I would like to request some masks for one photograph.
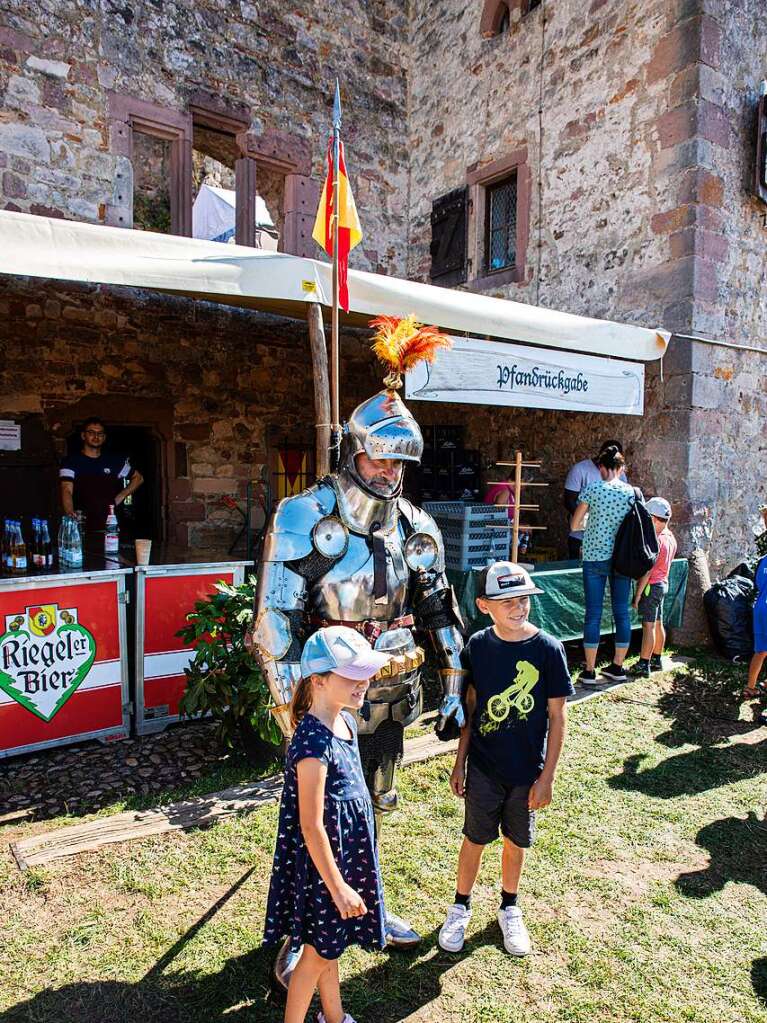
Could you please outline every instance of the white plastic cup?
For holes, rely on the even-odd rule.
[[[152,541],[148,539],[135,539],[135,551],[137,564],[144,567],[150,563],[150,554]]]

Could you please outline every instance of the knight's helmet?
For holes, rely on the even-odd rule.
[[[449,347],[451,341],[434,327],[424,327],[411,316],[404,319],[381,317],[370,322],[375,329],[373,351],[389,371],[384,380],[385,388],[357,406],[344,425],[341,447],[339,468],[348,470],[361,484],[356,472],[355,457],[362,452],[372,459],[384,459],[419,463],[423,452],[423,437],[417,422],[397,392],[402,385],[402,374],[420,361],[433,362],[439,348]]]

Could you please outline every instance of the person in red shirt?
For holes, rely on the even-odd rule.
[[[514,473],[513,469],[508,475],[504,481],[495,482],[488,485],[483,499],[483,503],[506,507],[509,521],[512,524],[514,519],[515,499]]]
[[[653,497],[646,504],[646,509],[651,515],[659,546],[658,556],[652,569],[637,581],[633,606],[642,620],[642,637],[640,657],[634,669],[634,674],[649,678],[653,671],[662,670],[662,657],[666,636],[663,620],[663,601],[668,589],[668,581],[671,564],[676,554],[677,542],[668,526],[671,516],[671,507],[668,501],[660,497]]]

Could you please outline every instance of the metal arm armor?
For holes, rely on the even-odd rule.
[[[414,612],[418,625],[429,633],[440,667],[440,673],[445,695],[460,695],[465,671],[462,667],[460,657],[463,646],[463,624],[453,591],[445,573],[444,543],[440,530],[429,513],[401,498],[400,511],[414,531],[426,533],[435,539],[438,549],[438,556],[432,570],[419,573],[414,592]]]
[[[308,587],[307,577],[299,570],[315,552],[312,538],[314,526],[335,508],[335,498],[331,487],[322,482],[302,494],[282,500],[276,508],[266,535],[254,606],[253,651],[266,680],[275,704],[273,713],[284,735],[289,736],[292,730],[289,713],[290,701],[300,678],[300,656],[306,629],[305,603]]]

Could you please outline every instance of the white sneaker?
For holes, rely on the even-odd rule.
[[[443,950],[455,953],[460,951],[464,948],[466,928],[471,918],[472,913],[469,908],[461,904],[454,904],[449,908],[446,920],[439,932],[438,943]]]
[[[326,1023],[326,1019],[323,1012],[321,1011],[317,1014],[316,1023]],[[342,1023],[357,1023],[348,1013],[343,1016]]]
[[[522,917],[522,910],[517,906],[510,906],[505,909],[499,909],[497,915],[498,922],[503,936],[505,950],[511,955],[522,957],[528,955],[531,950],[530,938]]]

